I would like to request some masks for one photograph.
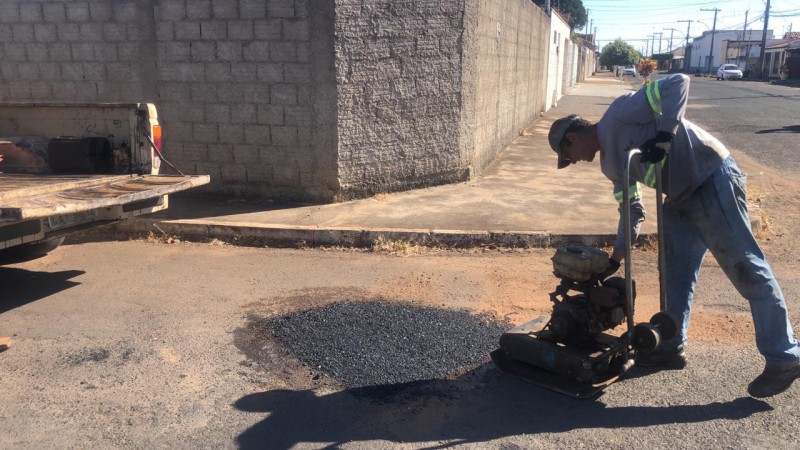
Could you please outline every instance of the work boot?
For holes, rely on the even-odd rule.
[[[771,367],[767,365],[762,373],[751,382],[748,387],[748,393],[755,398],[763,398],[773,396],[783,392],[790,387],[794,380],[800,376],[800,361],[794,365],[786,367]]]
[[[637,353],[635,359],[635,365],[642,367],[648,367],[668,369],[680,370],[685,368],[687,363],[686,357],[684,349],[676,350],[661,350],[650,353]]]

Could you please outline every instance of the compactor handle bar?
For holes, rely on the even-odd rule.
[[[623,167],[623,234],[625,249],[625,284],[628,331],[632,333],[634,326],[634,311],[631,250],[632,245],[631,230],[630,197],[630,164],[633,157],[642,154],[641,149],[633,149],[627,152]],[[658,248],[659,260],[658,266],[659,272],[660,300],[660,310],[665,311],[667,306],[666,291],[666,277],[663,224],[663,206],[661,173],[662,167],[662,162],[657,162],[654,168],[656,184],[656,195],[657,229],[659,244]]]

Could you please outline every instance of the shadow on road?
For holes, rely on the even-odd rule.
[[[773,129],[766,129],[755,132],[755,134],[783,133],[800,133],[800,125],[793,125],[787,126],[781,128]]]
[[[441,448],[463,443],[477,443],[516,435],[561,432],[577,429],[635,427],[677,423],[692,423],[723,419],[741,419],[757,413],[772,410],[767,403],[748,397],[725,402],[698,405],[607,407],[598,399],[593,401],[575,400],[504,376],[489,366],[484,366],[455,380],[435,380],[346,390],[326,395],[318,395],[312,390],[299,391],[277,390],[248,395],[235,402],[234,406],[239,410],[256,413],[270,413],[267,417],[241,434],[236,442],[243,449],[265,448],[287,449],[299,443],[333,443],[329,448],[345,442],[376,440],[411,443],[434,442],[446,440],[455,442],[431,448]]]
[[[14,268],[0,267],[0,313],[5,312],[65,290],[80,284],[69,280],[85,273],[84,271],[75,270],[56,272],[37,272]]]

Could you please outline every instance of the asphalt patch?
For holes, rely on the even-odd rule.
[[[296,357],[313,370],[338,380],[349,388],[385,385],[444,378],[461,374],[488,360],[488,353],[497,347],[499,338],[510,326],[485,314],[476,314],[465,311],[423,307],[407,304],[376,302],[340,303],[289,314],[267,321],[266,325],[284,346]]]
[[[109,350],[102,348],[94,348],[92,349],[86,349],[78,353],[72,354],[66,357],[70,364],[75,365],[80,365],[91,362],[98,363],[104,362],[109,358],[110,354]]]

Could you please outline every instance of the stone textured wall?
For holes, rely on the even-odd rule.
[[[247,193],[304,200],[331,200],[338,189],[336,174],[335,86],[333,55],[333,3],[323,0],[49,0],[0,1],[0,99],[102,102],[130,101],[156,103],[164,129],[166,157],[185,172],[211,174],[213,191],[229,193]]]
[[[542,108],[548,46],[549,20],[542,10],[527,0],[440,0],[390,1],[336,0],[336,51],[339,122],[339,175],[344,198],[463,180],[479,172],[494,159],[497,153],[537,117]]]
[[[336,0],[336,68],[338,95],[339,178],[342,188],[341,198],[354,197],[463,180],[469,176],[460,156],[461,74],[461,43],[464,0],[421,0],[413,1],[391,0]]]

